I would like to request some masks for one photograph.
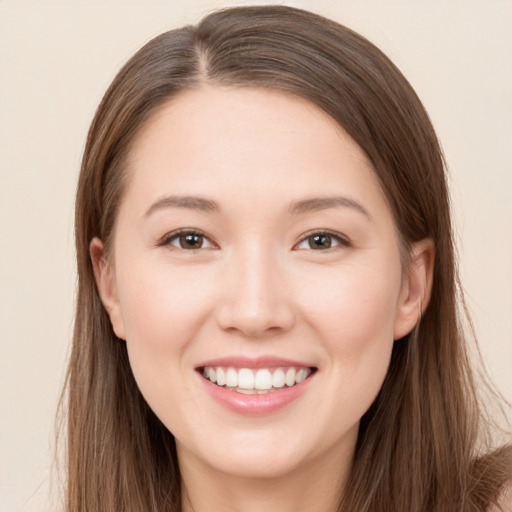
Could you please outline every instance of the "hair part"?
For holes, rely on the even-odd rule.
[[[154,112],[173,97],[206,83],[215,86],[266,88],[307,99],[331,116],[365,152],[372,163],[392,211],[406,253],[414,242],[431,237],[437,249],[431,300],[419,326],[411,334],[395,343],[389,371],[378,397],[362,419],[352,470],[339,507],[345,512],[378,512],[402,510],[440,512],[449,510],[478,511],[496,501],[504,482],[511,477],[510,448],[478,457],[479,435],[485,429],[457,306],[462,297],[457,278],[449,202],[442,151],[426,111],[407,80],[378,48],[351,30],[312,13],[283,6],[233,8],[211,14],[194,27],[173,30],[156,37],[135,54],[118,73],[98,107],[88,135],[78,184],[75,224],[78,273],[78,288],[73,347],[67,377],[68,448],[67,511],[179,511],[181,507],[181,482],[173,436],[150,409],[137,388],[129,363],[125,343],[117,339],[97,291],[88,246],[95,236],[102,240],[108,253],[111,248],[117,214],[129,176],[127,165],[133,141]]]

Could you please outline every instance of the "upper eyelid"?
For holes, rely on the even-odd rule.
[[[351,244],[350,238],[343,234],[338,232],[327,229],[316,229],[309,231],[301,236],[301,238],[297,241],[295,245],[299,244],[305,240],[309,237],[314,235],[321,234],[328,235],[338,239],[342,242],[346,244]]]
[[[212,238],[202,231],[198,229],[192,228],[181,228],[167,233],[158,240],[157,245],[163,245],[167,244],[176,237],[180,235],[187,234],[196,234],[201,236],[208,240],[212,245],[217,245]]]

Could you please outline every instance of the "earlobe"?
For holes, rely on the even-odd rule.
[[[434,242],[430,239],[425,239],[413,244],[411,252],[411,256],[404,276],[395,323],[394,338],[396,340],[401,338],[409,333],[419,322],[430,301],[434,268],[435,254]]]
[[[89,246],[89,251],[94,273],[96,283],[101,300],[109,316],[114,332],[118,338],[125,339],[125,332],[123,319],[116,286],[114,273],[112,267],[107,261],[105,257],[105,251],[103,243],[100,239],[95,237],[91,242]]]

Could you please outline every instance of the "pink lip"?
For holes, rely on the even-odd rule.
[[[299,384],[281,390],[260,395],[248,395],[229,390],[219,386],[202,377],[200,377],[206,389],[216,401],[228,409],[239,414],[254,415],[262,415],[272,413],[284,407],[288,404],[293,401],[305,392],[314,374]]]
[[[196,368],[212,367],[223,367],[246,368],[268,368],[270,369],[282,367],[290,367],[307,368],[312,366],[302,362],[269,356],[264,356],[256,358],[238,357],[232,357],[220,358],[206,361],[197,366]]]

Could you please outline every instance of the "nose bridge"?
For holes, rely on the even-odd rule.
[[[231,253],[226,265],[224,279],[225,283],[223,300],[219,318],[222,328],[229,330],[235,330],[252,337],[289,329],[293,323],[293,310],[280,263],[273,250],[266,244],[253,240]]]

